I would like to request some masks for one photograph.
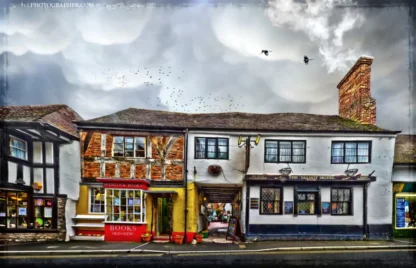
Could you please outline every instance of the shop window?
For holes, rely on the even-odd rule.
[[[342,141],[343,142],[333,141],[332,146],[331,155],[332,153],[331,162],[334,163],[370,163],[371,157],[371,141],[346,142]]]
[[[269,140],[265,140],[265,162],[270,163],[306,163],[306,141],[285,141]]]
[[[25,160],[27,160],[27,142],[25,141],[12,136],[10,136],[10,155],[17,158]]]
[[[26,192],[8,191],[0,191],[0,228],[15,229],[26,229],[28,226],[28,210],[27,212],[28,204],[28,195]]]
[[[34,228],[37,229],[51,229],[53,228],[52,224],[53,214],[53,201],[52,199],[44,198],[34,198]]]
[[[260,201],[260,214],[282,214],[282,197],[281,199],[282,188],[261,188]]]
[[[395,228],[400,229],[416,229],[416,193],[400,193],[395,195]]]
[[[90,212],[93,213],[104,213],[105,211],[105,197],[104,188],[100,187],[91,187],[90,190]]]
[[[229,140],[226,138],[206,138],[196,137],[195,140],[195,159],[228,159],[229,155]]]
[[[105,212],[106,218],[106,222],[114,222],[137,223],[146,223],[146,217],[145,202],[144,195],[142,190],[132,190],[110,189],[106,189],[105,196],[106,194],[105,205],[106,207]]]
[[[129,137],[115,136],[113,142],[113,156],[120,157],[127,157],[144,158],[146,154],[145,145],[147,140],[143,137]]]
[[[331,191],[331,214],[334,215],[352,215],[352,192],[351,188],[346,189],[344,188],[332,188]]]
[[[296,195],[294,196],[295,202],[295,212],[294,210],[295,215],[319,215],[321,214],[320,205],[320,191],[319,187],[317,188],[296,188],[294,194]]]

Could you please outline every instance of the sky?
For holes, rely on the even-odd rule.
[[[363,55],[374,57],[371,76],[371,93],[377,104],[377,126],[391,130],[399,130],[405,133],[415,133],[415,126],[411,125],[409,82],[408,8],[404,6],[381,8],[360,7],[351,0],[342,0],[342,6],[335,0],[307,1],[303,3],[293,0],[271,0],[262,4],[237,4],[224,0],[218,5],[206,0],[194,0],[185,5],[162,4],[158,5],[123,4],[115,1],[75,7],[61,6],[38,6],[29,4],[10,4],[7,18],[0,21],[0,54],[8,54],[7,74],[9,83],[6,100],[8,105],[53,104],[68,104],[86,120],[113,113],[130,107],[192,113],[230,112],[273,113],[295,112],[334,115],[338,114],[338,90],[336,86],[359,57]],[[304,54],[313,59],[307,66],[303,61]],[[269,56],[260,53],[263,49],[271,50]]]

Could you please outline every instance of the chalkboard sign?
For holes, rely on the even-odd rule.
[[[322,214],[329,214],[331,213],[330,208],[330,202],[322,202]]]
[[[226,240],[227,240],[229,236],[232,237],[233,242],[235,241],[236,237],[236,236],[240,234],[239,229],[240,228],[239,223],[238,217],[231,217],[229,221],[229,224],[227,229]]]
[[[396,226],[397,228],[401,228],[405,227],[405,199],[403,198],[397,198],[396,201]]]
[[[285,204],[285,208],[284,206],[285,212],[285,214],[293,214],[293,201],[286,201],[284,202]]]

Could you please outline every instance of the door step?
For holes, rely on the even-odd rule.
[[[165,235],[161,236],[160,235],[158,236],[153,237],[153,241],[165,241],[169,242],[169,236],[166,235],[165,237]]]

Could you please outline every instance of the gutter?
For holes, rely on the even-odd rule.
[[[184,176],[185,199],[184,218],[184,234],[185,242],[186,244],[187,234],[187,215],[188,211],[187,204],[188,192],[187,177],[188,171],[187,167],[188,151],[187,147],[188,141],[188,129],[185,130],[184,147],[185,152],[184,155],[184,165],[185,169]]]

